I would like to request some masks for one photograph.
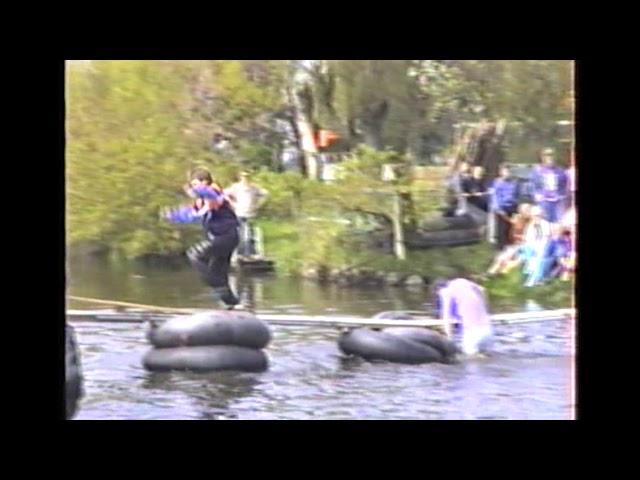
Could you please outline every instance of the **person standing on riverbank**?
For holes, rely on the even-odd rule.
[[[231,257],[239,242],[238,229],[239,224],[236,216],[225,196],[221,187],[214,183],[211,173],[205,169],[198,169],[192,173],[190,184],[185,187],[185,193],[195,200],[192,205],[174,209],[168,209],[163,212],[163,217],[171,223],[191,223],[195,221],[202,221],[206,239],[187,250],[187,256],[193,266],[201,275],[203,279],[213,290],[214,299],[230,310],[240,303],[229,286],[229,273]]]
[[[242,256],[247,257],[257,254],[255,247],[255,237],[252,223],[259,209],[266,200],[268,196],[268,192],[254,184],[250,180],[248,171],[241,172],[239,181],[226,189],[226,194],[234,209],[240,223],[240,245],[238,253]]]
[[[462,179],[462,191],[468,198],[468,203],[485,212],[488,210],[487,203],[487,193],[486,182],[484,176],[484,168],[481,166],[474,166],[472,170],[472,174]]]
[[[567,176],[564,170],[554,164],[554,151],[548,148],[543,150],[541,155],[542,165],[539,170],[534,185],[536,202],[542,207],[545,219],[552,223],[559,222],[566,208],[567,190]]]
[[[484,289],[479,285],[465,278],[458,278],[448,281],[441,280],[434,282],[433,293],[437,314],[444,322],[445,333],[449,339],[459,341],[462,352],[466,355],[474,355],[487,352],[491,345],[493,332]]]
[[[491,189],[492,194],[491,199],[491,209],[495,215],[497,227],[497,250],[503,250],[505,246],[509,244],[512,226],[511,219],[512,215],[516,212],[518,204],[518,182],[510,176],[510,168],[506,165],[502,165],[500,169],[500,175],[493,183]]]

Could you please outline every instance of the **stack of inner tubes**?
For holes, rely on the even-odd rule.
[[[268,370],[268,359],[263,350],[271,340],[271,334],[267,325],[248,312],[221,311],[214,311],[188,316],[182,316],[171,319],[160,326],[152,324],[147,333],[147,338],[153,347],[143,358],[142,364],[147,370],[156,371],[186,370],[197,372],[204,372],[228,370],[235,371],[258,372]]]
[[[382,360],[390,362],[408,364],[418,364],[435,362],[444,363],[454,363],[459,352],[458,347],[446,337],[426,328],[414,327],[390,327],[381,329],[358,328],[342,333],[338,341],[338,347],[345,354],[360,357],[367,360]],[[386,319],[408,320],[412,319],[411,315],[394,312],[385,312],[373,318]]]

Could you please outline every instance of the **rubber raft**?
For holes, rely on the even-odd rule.
[[[170,319],[159,327],[152,323],[146,337],[153,347],[143,358],[142,363],[146,369],[153,371],[185,370],[199,372],[221,371],[225,370],[253,372],[265,371],[268,367],[268,359],[263,350],[271,340],[271,334],[267,325],[248,312],[214,311]]]

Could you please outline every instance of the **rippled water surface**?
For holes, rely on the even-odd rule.
[[[496,327],[496,340],[492,356],[455,365],[428,364],[412,365],[367,362],[341,356],[336,344],[337,331],[306,327],[273,327],[273,339],[267,350],[270,363],[269,371],[260,374],[234,373],[195,374],[191,373],[150,373],[141,366],[141,358],[149,348],[143,325],[125,324],[74,323],[80,349],[86,391],[75,419],[573,419],[571,394],[573,358],[569,322],[555,321]],[[324,288],[312,283],[277,277],[234,278],[235,287],[263,312],[371,315],[384,310],[417,310],[425,300],[425,290]],[[70,263],[69,294],[173,306],[210,307],[208,291],[188,269],[152,268],[129,264],[116,265],[101,261]],[[524,305],[502,305],[498,310],[523,310]],[[70,303],[70,308],[86,308],[85,304]]]

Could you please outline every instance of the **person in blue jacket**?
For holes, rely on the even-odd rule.
[[[239,222],[221,187],[214,183],[210,172],[205,169],[198,169],[192,173],[190,184],[185,187],[185,191],[193,200],[193,204],[171,209],[166,209],[163,213],[163,217],[168,221],[174,223],[191,223],[200,221],[203,226],[206,239],[187,250],[187,256],[194,267],[201,275],[203,279],[213,290],[214,299],[231,310],[241,302],[231,290],[228,276],[230,268],[231,257],[239,242]]]
[[[534,176],[534,196],[536,203],[542,207],[544,214],[544,218],[551,223],[557,223],[562,217],[566,204],[568,182],[566,174],[564,170],[554,164],[554,150],[546,148],[541,152],[541,165]]]
[[[509,244],[511,225],[511,217],[516,212],[518,205],[518,199],[519,191],[518,182],[510,176],[510,167],[504,163],[499,170],[500,176],[495,179],[491,187],[491,210],[496,215],[497,237],[496,246],[498,250],[502,250]]]

